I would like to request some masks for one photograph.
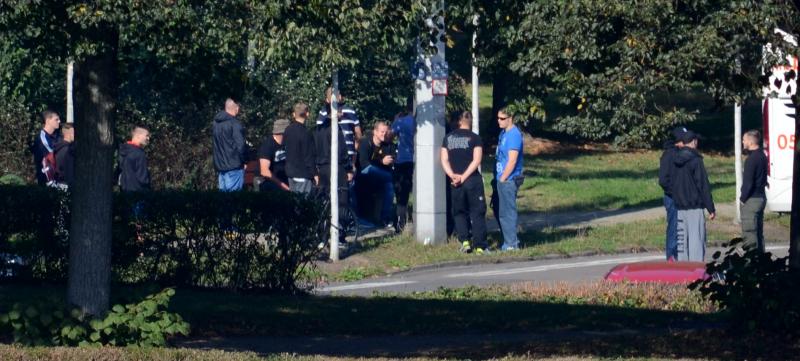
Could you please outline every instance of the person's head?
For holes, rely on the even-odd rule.
[[[696,149],[698,145],[698,140],[700,137],[698,134],[690,130],[688,130],[681,136],[681,141],[684,147],[687,147],[692,149]]]
[[[761,147],[761,135],[760,131],[754,129],[746,132],[745,133],[742,138],[743,147],[748,150],[755,150]]]
[[[240,110],[240,106],[236,101],[231,98],[227,98],[225,102],[225,112],[232,116],[237,116]]]
[[[131,143],[132,143],[140,147],[144,147],[149,144],[150,134],[149,130],[143,126],[135,126],[131,132]]]
[[[75,137],[74,132],[74,128],[73,124],[69,123],[67,123],[62,126],[61,125],[62,136],[64,141],[70,143],[74,142]]]
[[[508,108],[504,107],[499,110],[497,114],[497,118],[498,124],[501,129],[510,129],[513,125],[513,115],[509,113]]]
[[[389,128],[386,122],[382,121],[377,121],[373,127],[373,142],[377,144],[386,141],[387,137],[388,130]]]
[[[675,145],[675,146],[679,148],[684,146],[683,142],[682,140],[684,136],[688,131],[687,127],[682,126],[678,126],[672,130],[673,141]]]
[[[471,129],[472,123],[472,116],[471,112],[467,111],[462,111],[459,115],[457,122],[457,126],[461,129]]]
[[[328,87],[326,90],[326,104],[331,104],[332,101],[333,89],[332,87]],[[341,93],[341,91],[337,91],[336,93],[337,97],[337,103],[340,104],[344,103],[344,97]]]
[[[272,133],[274,137],[282,137],[286,129],[289,125],[290,124],[289,120],[285,119],[277,119],[273,124]]]
[[[299,102],[294,105],[292,113],[294,120],[304,124],[309,115],[309,106],[303,102]]]
[[[61,121],[59,116],[56,112],[49,110],[45,110],[41,115],[43,123],[43,128],[48,134],[52,134],[55,130],[60,128]]]

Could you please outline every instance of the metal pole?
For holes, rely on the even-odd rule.
[[[472,96],[472,131],[476,134],[480,134],[479,125],[479,78],[474,51],[477,41],[477,28],[473,33],[473,37],[472,42],[473,46],[472,63],[472,76],[471,80]],[[478,25],[478,15],[473,16],[473,25]]]
[[[73,81],[74,65],[74,61],[68,61],[67,68],[67,92],[66,96],[67,101],[66,114],[66,122],[70,124],[74,122],[73,89]]]
[[[445,48],[442,40],[444,29],[444,17],[433,15],[426,22],[431,32],[436,32],[436,42],[432,44],[419,43],[418,48],[418,62],[428,69],[428,75],[423,79],[418,79],[415,86],[416,116],[415,157],[415,170],[414,174],[415,194],[414,221],[415,237],[418,242],[425,244],[441,244],[447,241],[446,223],[445,176],[441,166],[439,152],[444,136],[445,99],[443,95],[433,95],[430,71],[436,63],[445,63]],[[432,14],[443,14],[444,0],[439,3],[440,8],[430,12]],[[436,52],[433,56],[426,52],[424,48],[434,45]]]
[[[741,104],[736,102],[734,115],[735,127],[735,137],[734,141],[735,149],[735,163],[736,185],[736,198],[735,202],[736,206],[736,215],[734,221],[735,224],[741,224],[741,206],[740,202],[741,190],[741,186],[743,181],[742,158],[742,137],[741,114]]]
[[[331,121],[331,143],[330,184],[330,213],[331,217],[330,240],[330,259],[333,261],[339,261],[339,211],[338,207],[339,203],[338,196],[338,151],[339,147],[338,140],[338,91],[339,87],[337,69],[332,71],[332,90],[330,115]]]

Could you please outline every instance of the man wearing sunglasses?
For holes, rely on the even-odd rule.
[[[492,182],[493,187],[492,204],[493,211],[498,221],[503,238],[502,251],[510,251],[519,249],[519,241],[517,235],[517,214],[516,199],[518,190],[524,181],[522,160],[523,140],[521,131],[513,124],[513,117],[505,107],[498,111],[497,118],[498,124],[501,129],[496,154],[495,177]]]

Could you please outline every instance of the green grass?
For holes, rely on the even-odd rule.
[[[658,174],[660,151],[624,152],[602,152],[596,151],[563,155],[525,156],[524,163],[525,182],[520,189],[517,201],[519,212],[552,212],[608,210],[655,207],[663,204],[663,192],[658,183]],[[704,162],[708,173],[714,199],[716,203],[733,202],[735,195],[735,182],[733,157],[706,154]],[[485,158],[483,165],[485,189],[488,197],[491,193],[491,170],[494,164],[494,156]]]

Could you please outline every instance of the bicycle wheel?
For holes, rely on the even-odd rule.
[[[345,208],[340,216],[340,221],[341,227],[340,231],[343,232],[348,239],[348,241],[353,243],[358,241],[359,234],[359,230],[358,221],[356,216],[353,210],[349,207]]]

